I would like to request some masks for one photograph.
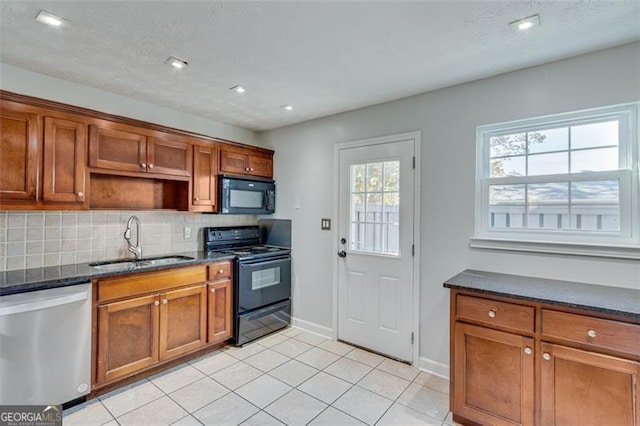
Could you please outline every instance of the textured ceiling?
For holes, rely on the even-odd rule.
[[[640,40],[640,1],[630,1],[416,1],[291,1],[287,2],[141,1],[0,1],[0,61],[13,65],[254,130],[265,130],[349,110],[621,44]],[[511,32],[507,23],[538,13],[543,25],[526,33]],[[41,8],[66,18],[67,25],[54,29],[33,19]],[[192,65],[185,71],[175,70],[163,63],[169,55],[185,59]],[[242,96],[228,89],[240,83],[248,90]],[[293,112],[280,109],[283,104],[293,104]]]

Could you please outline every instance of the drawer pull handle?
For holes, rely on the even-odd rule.
[[[150,169],[154,167],[154,165],[150,163],[148,166]]]
[[[223,274],[224,272],[223,268],[222,270],[221,268],[218,272],[219,274]]]
[[[147,168],[146,163],[141,163],[140,166],[142,168],[146,168],[146,166]]]
[[[543,359],[548,361],[549,360],[551,359],[551,355],[549,353],[545,352],[543,355]]]
[[[160,302],[159,304],[159,301],[155,301],[154,304],[155,306],[159,306]]]
[[[488,316],[491,318],[495,318],[496,316],[496,311],[492,309],[488,311]]]
[[[169,303],[168,302],[168,300],[167,299],[163,299],[162,303],[165,304]]]
[[[587,332],[587,336],[593,338],[594,338],[598,335],[597,334],[596,330],[592,329],[589,329]]]
[[[526,355],[530,355],[532,354],[532,350],[531,347],[525,347],[524,352]]]

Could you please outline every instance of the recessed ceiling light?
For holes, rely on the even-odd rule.
[[[62,18],[44,10],[41,10],[36,17],[36,20],[47,25],[57,27],[63,24],[65,20]]]
[[[245,90],[242,86],[238,85],[235,86],[230,88],[230,90],[233,90],[239,93],[244,93],[245,91]]]
[[[523,31],[529,29],[533,27],[540,26],[540,18],[538,14],[526,18],[515,21],[509,23],[509,27],[513,30],[518,31]]]
[[[190,65],[185,61],[180,59],[172,56],[171,56],[164,62],[172,66],[177,69],[185,69]]]
[[[280,108],[284,109],[288,111],[291,111],[293,109],[292,105],[282,105]]]

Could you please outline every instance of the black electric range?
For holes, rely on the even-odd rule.
[[[286,247],[270,246],[262,244],[260,238],[260,230],[258,226],[240,226],[238,227],[209,227],[204,229],[206,251],[231,254],[235,255],[233,280],[234,288],[234,340],[236,345],[240,345],[285,327],[290,324],[291,304],[291,249]]]

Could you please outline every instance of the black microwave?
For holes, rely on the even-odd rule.
[[[258,215],[271,214],[275,213],[275,184],[274,180],[249,177],[241,177],[221,175],[218,177],[219,183],[219,213],[226,214],[254,214]]]

